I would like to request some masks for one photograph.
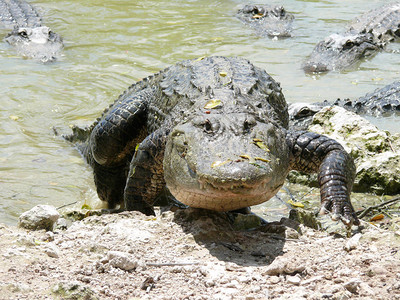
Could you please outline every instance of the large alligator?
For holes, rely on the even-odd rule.
[[[100,199],[108,202],[109,208],[114,208],[119,204],[127,210],[136,210],[149,215],[154,214],[153,205],[155,198],[166,186],[177,200],[189,206],[219,211],[229,211],[241,209],[267,201],[280,189],[289,171],[293,169],[308,172],[318,172],[321,189],[321,213],[331,212],[334,219],[341,218],[345,224],[359,224],[349,198],[355,174],[355,167],[352,159],[339,143],[327,137],[309,132],[288,130],[288,116],[287,105],[279,85],[263,70],[240,58],[209,57],[201,59],[183,61],[132,85],[118,98],[87,131],[74,127],[74,133],[67,139],[77,143],[80,150],[94,171],[94,179]]]
[[[335,105],[340,106],[348,110],[362,115],[381,116],[386,116],[395,114],[400,116],[400,81],[396,81],[388,85],[377,89],[355,100],[348,99],[337,99],[336,101],[330,102],[326,100],[318,103],[294,103],[289,106],[289,113],[291,126],[301,130],[305,130],[311,124],[313,116],[324,107]]]
[[[238,18],[245,23],[250,25],[250,27],[254,28],[259,36],[278,37],[290,37],[292,29],[294,17],[293,15],[285,11],[285,9],[281,6],[255,5],[245,5],[244,7],[238,10],[237,15]]]
[[[16,48],[19,55],[26,57],[37,59],[43,62],[47,62],[55,60],[57,55],[63,47],[63,42],[61,36],[51,31],[49,27],[42,25],[42,20],[38,13],[30,4],[25,1],[15,0],[0,0],[0,22],[7,28],[13,29],[5,38],[8,43]]]
[[[320,73],[335,70],[339,71],[351,67],[360,61],[360,59],[373,56],[379,51],[384,48],[386,44],[400,37],[400,3],[391,3],[372,10],[364,14],[352,21],[346,31],[340,34],[332,34],[316,45],[308,59],[304,62],[302,67],[306,73]]]

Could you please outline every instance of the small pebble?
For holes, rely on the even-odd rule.
[[[301,281],[301,278],[298,276],[287,276],[286,279],[287,282],[294,285],[300,285]]]

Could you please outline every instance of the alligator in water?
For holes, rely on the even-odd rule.
[[[65,138],[77,144],[79,149],[93,169],[98,195],[112,209],[119,204],[127,210],[136,210],[149,215],[154,214],[153,206],[155,197],[166,187],[177,200],[189,206],[219,211],[229,211],[241,209],[267,201],[281,188],[288,173],[292,169],[308,172],[318,172],[321,191],[321,213],[331,212],[334,219],[341,218],[345,224],[359,224],[349,198],[356,172],[353,160],[338,142],[324,136],[309,132],[288,130],[289,119],[286,102],[279,85],[263,70],[240,58],[210,57],[201,59],[183,61],[132,85],[114,102],[92,126],[85,130],[75,127],[72,135]]]
[[[338,99],[333,102],[324,101],[319,103],[294,103],[289,106],[290,125],[295,128],[302,130],[306,129],[311,124],[313,116],[324,107],[327,106],[337,105],[361,115],[381,116],[396,115],[400,115],[400,81],[396,81],[392,83],[367,94],[355,100],[347,99]]]
[[[285,9],[281,6],[255,5],[245,5],[244,7],[238,10],[237,15],[238,18],[245,23],[250,25],[250,27],[254,28],[260,36],[279,37],[290,37],[292,29],[294,17],[293,15],[285,11]]]
[[[34,8],[28,2],[17,0],[0,0],[0,22],[7,28],[14,29],[4,38],[8,43],[16,48],[19,55],[26,57],[37,59],[43,62],[47,62],[55,60],[57,55],[63,47],[62,37],[52,31],[51,31],[49,27],[43,26],[41,18]]]
[[[386,44],[400,37],[400,3],[391,3],[372,10],[355,19],[349,26],[345,32],[341,34],[333,34],[317,44],[308,59],[304,62],[302,67],[306,73],[317,73],[328,72],[334,70],[340,71],[352,66],[364,58],[372,56],[385,47]]]

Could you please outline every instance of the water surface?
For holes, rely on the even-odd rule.
[[[4,42],[0,42],[0,215],[0,222],[15,224],[19,214],[37,204],[47,203],[57,206],[96,197],[91,171],[73,147],[54,134],[53,126],[62,132],[69,132],[68,126],[89,124],[129,85],[146,76],[181,60],[210,55],[241,56],[249,59],[256,65],[263,68],[280,83],[288,102],[310,102],[340,98],[355,98],[399,79],[400,61],[399,44],[392,44],[387,52],[382,52],[351,70],[343,73],[332,72],[322,76],[306,76],[300,68],[301,63],[312,50],[315,44],[329,34],[342,31],[347,22],[365,10],[384,4],[384,0],[363,1],[359,0],[305,1],[288,0],[278,2],[295,15],[294,37],[288,39],[276,40],[256,36],[252,30],[234,17],[235,12],[243,2],[230,0],[166,1],[43,1],[29,1],[42,13],[45,24],[64,37],[65,47],[62,56],[56,63],[44,65],[32,60],[27,60],[16,56],[14,50]],[[398,132],[400,123],[396,118],[378,121],[380,127]],[[0,29],[0,37],[4,37],[9,30]]]

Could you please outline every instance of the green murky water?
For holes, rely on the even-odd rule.
[[[70,124],[88,124],[131,83],[178,61],[206,55],[240,56],[248,58],[255,64],[267,70],[282,86],[288,102],[310,102],[341,97],[355,98],[398,79],[400,68],[399,43],[388,47],[398,53],[384,52],[363,63],[357,69],[343,73],[331,73],[318,77],[306,76],[300,68],[301,62],[319,40],[332,33],[341,31],[348,21],[362,12],[387,2],[383,0],[363,1],[359,0],[347,1],[338,0],[326,1],[281,1],[287,10],[296,15],[294,37],[282,40],[273,40],[255,36],[253,31],[234,17],[235,11],[242,5],[241,1],[218,0],[180,1],[52,1],[29,1],[44,15],[44,23],[63,36],[66,45],[60,60],[53,64],[44,65],[31,60],[22,59],[4,42],[0,42],[0,221],[14,225],[19,214],[39,203],[48,203],[57,206],[96,197],[92,180],[92,173],[72,146],[53,134],[53,126],[66,133]],[[392,119],[379,121],[381,127],[399,132],[399,121]],[[4,37],[8,30],[0,29],[0,36]]]

